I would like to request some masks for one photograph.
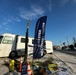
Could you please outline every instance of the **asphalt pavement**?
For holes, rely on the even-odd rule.
[[[73,52],[69,50],[70,51],[66,50],[64,51],[63,49],[62,51],[58,50],[56,51],[54,51],[54,54],[60,59],[70,68],[73,73],[73,75],[76,75],[76,56],[74,52],[76,51],[73,51]],[[73,53],[74,53],[74,54],[73,55]]]
[[[72,55],[76,55],[76,50],[75,49],[71,50],[69,49],[65,50],[67,49],[64,49],[60,50],[55,50],[53,51],[58,51],[62,53],[71,54]]]

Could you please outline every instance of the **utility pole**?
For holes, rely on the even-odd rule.
[[[30,20],[28,20],[27,27],[26,26],[26,30],[25,43],[25,53],[24,60],[22,64],[22,68],[21,75],[27,75],[28,73],[27,74],[28,67],[27,63],[28,64],[27,56],[28,58],[28,40],[29,42],[28,37],[28,32],[30,24]]]
[[[60,45],[62,48],[62,42],[60,40]]]
[[[69,46],[69,42],[68,37],[66,37],[67,41],[67,46]]]
[[[26,31],[26,35],[25,39],[26,37],[25,42],[25,58],[27,61],[28,51],[28,40],[29,42],[28,36],[28,32],[30,24],[30,20],[28,20]]]

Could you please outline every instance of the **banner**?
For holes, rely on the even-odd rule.
[[[27,63],[25,62],[22,63],[22,68],[21,75],[27,75]]]
[[[34,47],[33,54],[33,58],[40,58],[44,56],[44,52],[45,44],[44,46],[45,40],[45,32],[46,22],[47,16],[42,16],[44,17],[39,18],[36,24],[35,32],[34,39]]]

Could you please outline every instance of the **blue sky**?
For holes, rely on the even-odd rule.
[[[46,29],[45,38],[46,40],[50,40],[52,41],[54,45],[60,45],[60,41],[63,42],[67,42],[66,38],[67,36],[70,44],[73,42],[72,38],[75,37],[76,37],[76,0],[0,0],[0,34],[5,33],[12,33],[21,35],[25,35],[27,22],[29,18],[31,20],[30,24],[29,35],[30,37],[34,37],[34,34],[36,23],[38,19],[39,18],[45,15],[47,16]]]

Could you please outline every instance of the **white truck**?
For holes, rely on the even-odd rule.
[[[16,35],[16,34],[5,33],[1,35],[0,38],[0,57],[6,57],[11,56],[9,57],[14,56],[15,57],[24,55],[25,53],[25,36]],[[28,48],[28,54],[29,56],[32,52],[33,54],[33,46],[32,41],[34,38],[29,37]],[[53,53],[52,42],[50,41],[46,41],[46,52],[49,53]]]

